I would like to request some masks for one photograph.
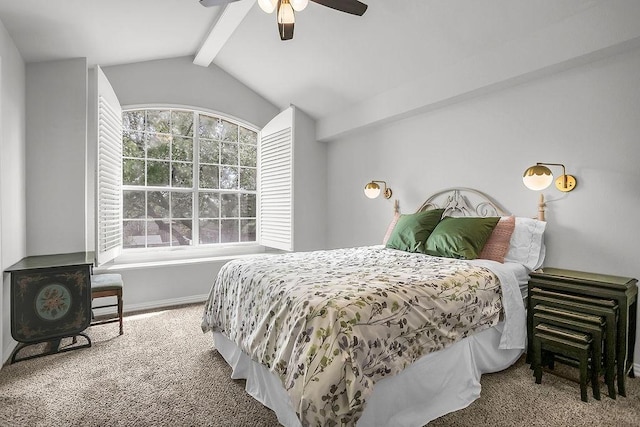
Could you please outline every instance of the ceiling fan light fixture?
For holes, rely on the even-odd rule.
[[[295,19],[294,16],[294,10],[289,0],[281,0],[278,9],[278,16],[277,20],[279,24],[294,24]]]
[[[279,34],[281,40],[290,40],[293,38],[295,17],[294,11],[291,5],[288,0],[279,0],[278,6],[277,19]]]
[[[277,6],[278,0],[258,0],[258,3],[261,9],[265,12],[270,14],[271,13],[275,10],[276,6]]]
[[[309,0],[289,0],[290,3],[292,8],[296,11],[298,11],[298,12],[303,10],[308,6]]]

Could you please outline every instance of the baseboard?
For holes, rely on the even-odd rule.
[[[636,377],[640,377],[640,363],[634,363],[633,368],[634,373]]]
[[[204,302],[208,298],[208,294],[204,294],[200,295],[196,295],[192,296],[146,302],[134,304],[128,304],[125,302],[123,309],[125,314],[143,311],[146,311],[182,305],[198,303]],[[96,317],[115,313],[115,308],[103,308],[94,310],[94,313]]]
[[[10,338],[10,343],[3,350],[2,358],[3,362],[2,361],[2,366],[8,361],[11,356],[12,353],[16,347],[18,343],[14,340]]]

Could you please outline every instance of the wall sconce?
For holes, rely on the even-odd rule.
[[[536,165],[532,166],[525,170],[523,177],[523,182],[526,187],[532,190],[537,191],[547,188],[553,181],[554,177],[550,169],[543,165],[554,166],[558,166],[562,167],[562,175],[556,179],[555,184],[557,189],[563,192],[568,192],[574,189],[577,183],[574,176],[566,174],[565,166],[563,164],[549,163],[536,163]]]
[[[392,194],[392,189],[388,188],[385,181],[374,180],[365,185],[364,189],[364,193],[367,197],[372,199],[377,197],[381,194],[381,189],[378,183],[384,184],[383,196],[387,199],[391,198]]]

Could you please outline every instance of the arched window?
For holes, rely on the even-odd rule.
[[[122,168],[122,245],[123,249],[252,243],[256,243],[258,138],[257,130],[227,117],[207,112],[182,108],[123,109]]]

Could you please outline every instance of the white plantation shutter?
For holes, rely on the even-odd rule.
[[[259,208],[259,240],[262,245],[282,250],[293,251],[293,118],[294,112],[292,106],[277,116],[262,129],[260,136]]]
[[[100,265],[113,259],[119,254],[122,248],[122,113],[120,105],[114,91],[101,70],[96,66],[97,88],[97,150],[96,203],[97,226],[96,241],[96,262]]]

